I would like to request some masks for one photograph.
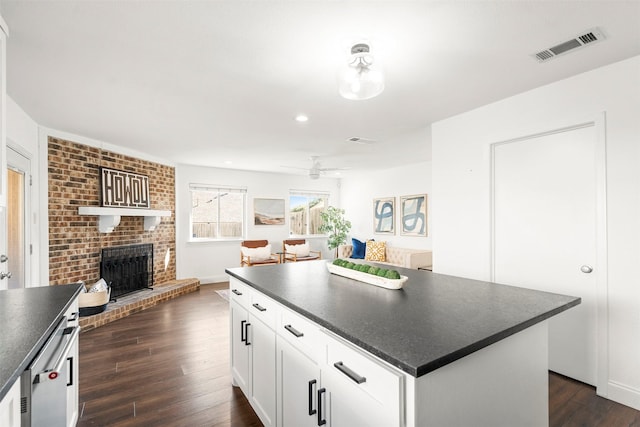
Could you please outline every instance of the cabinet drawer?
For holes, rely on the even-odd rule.
[[[248,308],[250,304],[251,296],[251,288],[247,285],[234,278],[230,278],[230,296],[231,300],[235,301],[246,308]]]
[[[300,316],[289,309],[285,308],[281,308],[278,325],[277,333],[299,350],[318,363],[324,363],[324,360],[317,360],[320,356],[324,355],[323,348],[324,339],[325,335],[320,332],[320,327],[311,321]]]
[[[273,330],[276,330],[276,324],[277,314],[279,310],[279,307],[277,303],[271,299],[258,292],[252,292],[251,295],[250,305],[248,308],[250,314],[256,318],[258,318]]]
[[[400,404],[402,381],[402,375],[385,366],[371,356],[357,349],[335,337],[331,336],[328,340],[327,347],[327,367],[346,381],[355,385],[392,411],[400,408]]]

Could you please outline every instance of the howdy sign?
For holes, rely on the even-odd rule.
[[[148,176],[100,167],[101,197],[101,206],[106,207],[150,208]]]

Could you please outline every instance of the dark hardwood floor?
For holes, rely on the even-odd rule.
[[[239,389],[232,387],[229,366],[229,334],[228,303],[214,291],[226,288],[228,284],[202,285],[200,290],[169,301],[80,335],[80,419],[77,427],[98,426],[257,426],[262,425]],[[640,427],[640,412],[597,396],[592,387],[550,372],[549,381],[550,427],[594,426],[611,427],[631,426]]]

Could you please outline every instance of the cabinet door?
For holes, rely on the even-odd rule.
[[[355,426],[380,427],[398,426],[397,415],[391,414],[382,402],[378,401],[368,394],[347,378],[343,378],[338,374],[329,369],[322,369],[322,384],[317,397],[319,401],[318,406],[322,412],[319,416],[317,425],[321,425],[323,421],[327,421],[324,425],[331,427],[351,427]],[[396,422],[390,421],[395,418]]]
[[[317,425],[317,391],[320,387],[320,368],[315,362],[279,336],[277,340],[278,354],[278,370],[277,374],[278,382],[278,396],[279,408],[278,417],[280,427],[304,427]]]
[[[72,427],[76,426],[79,414],[79,401],[78,397],[79,391],[79,340],[77,340],[69,353],[67,360],[68,365],[67,374],[67,426]],[[68,321],[68,326],[73,327],[78,326],[79,313],[78,306],[78,299],[76,298],[68,310],[66,314]]]
[[[21,424],[21,412],[20,401],[21,395],[20,384],[21,382],[19,378],[9,390],[0,403],[0,426],[7,427],[19,427]]]
[[[248,338],[251,349],[251,372],[250,403],[265,426],[275,426],[276,422],[276,338],[275,331],[251,314],[249,317],[250,325],[248,331]]]
[[[245,396],[249,396],[249,346],[246,341],[248,325],[248,315],[246,309],[241,306],[236,302],[233,299],[230,304],[231,342],[231,367],[233,384],[240,387]]]

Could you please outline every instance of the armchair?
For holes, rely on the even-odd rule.
[[[317,260],[321,259],[321,252],[317,251],[309,250],[309,246],[305,239],[289,239],[283,241],[283,258],[284,262],[292,262],[313,260]]]
[[[246,240],[241,242],[241,266],[265,265],[270,264],[280,264],[280,256],[271,252],[271,246],[267,240]]]

